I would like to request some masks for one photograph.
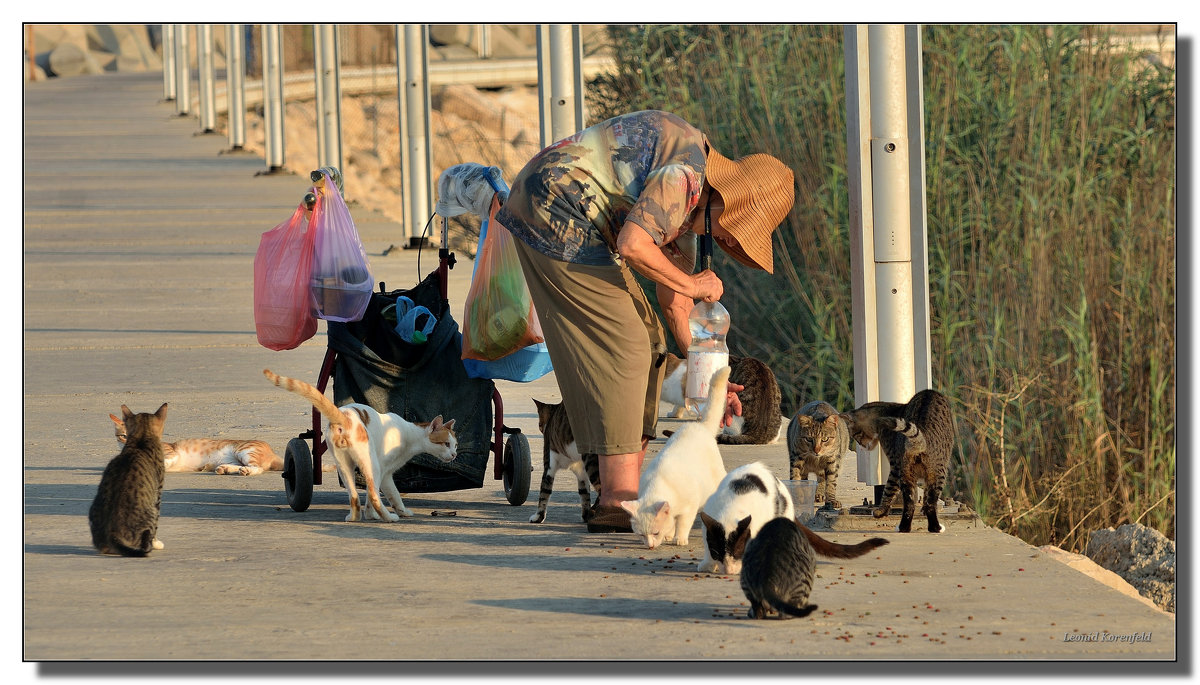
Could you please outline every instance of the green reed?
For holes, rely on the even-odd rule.
[[[1102,26],[927,26],[923,32],[923,50],[931,328],[935,387],[950,396],[958,415],[954,479],[946,494],[972,502],[985,520],[1030,542],[1080,550],[1091,530],[1137,521],[1174,537],[1175,483],[1175,73],[1113,44]],[[817,397],[847,409],[854,403],[843,52],[841,26],[649,26],[612,27],[618,72],[591,85],[593,119],[647,107],[670,110],[698,125],[727,157],[766,151],[784,160],[796,173],[797,203],[776,238],[776,273],[749,272],[717,252],[715,267],[727,284],[724,300],[732,315],[731,348],[767,361],[780,379],[785,415]]]

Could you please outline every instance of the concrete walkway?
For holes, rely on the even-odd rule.
[[[291,511],[279,475],[167,474],[159,532],[167,548],[141,560],[99,556],[90,544],[86,514],[104,466],[118,450],[107,415],[123,404],[142,412],[170,403],[165,437],[235,437],[267,439],[278,451],[309,424],[309,405],[263,380],[262,368],[314,382],[325,350],[325,330],[296,350],[275,353],[256,344],[252,310],[252,262],[260,234],[288,216],[309,185],[300,175],[258,176],[263,161],[247,154],[223,154],[228,142],[221,136],[198,136],[196,119],[176,117],[156,73],[53,80],[24,85],[22,439],[23,487],[23,659],[31,661],[112,660],[687,660],[1085,660],[1104,673],[1123,672],[1111,660],[1173,660],[1176,656],[1175,618],[1118,593],[976,520],[952,520],[944,535],[890,533],[895,521],[843,517],[828,537],[848,544],[882,533],[892,543],[859,560],[820,562],[812,600],[821,611],[793,621],[749,621],[737,578],[695,573],[703,548],[698,528],[687,547],[639,548],[632,535],[586,535],[571,477],[559,476],[546,524],[532,525],[542,447],[531,398],[558,400],[553,375],[530,384],[500,383],[506,423],[528,433],[536,464],[528,503],[511,507],[490,472],[482,489],[406,497],[417,517],[394,523],[345,523],[345,497],[334,476],[316,489],[308,512]],[[436,266],[436,251],[383,253],[404,234],[401,227],[359,208],[356,223],[379,281],[406,288]],[[779,444],[723,449],[727,469],[758,459],[783,476],[787,449]],[[472,264],[464,257],[451,273],[451,304],[461,312]],[[315,665],[302,673],[343,673]]]

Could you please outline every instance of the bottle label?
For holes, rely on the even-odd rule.
[[[687,375],[686,398],[706,402],[710,392],[710,384],[714,373],[719,369],[728,366],[728,352],[707,351],[703,352],[693,350],[689,352],[687,360]]]

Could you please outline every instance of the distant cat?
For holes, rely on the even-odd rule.
[[[777,611],[781,619],[806,616],[819,607],[808,603],[815,573],[815,555],[842,559],[855,558],[888,543],[884,538],[872,538],[855,545],[843,545],[826,540],[791,518],[779,517],[766,522],[746,546],[740,578],[741,587],[750,604],[749,617],[757,619],[766,618],[771,610]]]
[[[703,505],[699,515],[705,527],[705,556],[698,566],[699,572],[738,573],[741,567],[745,545],[767,521],[777,517],[794,518],[793,499],[785,486],[760,462],[754,462],[735,468],[727,473],[716,490]]]
[[[153,550],[165,548],[157,535],[165,470],[161,437],[168,406],[165,402],[154,414],[144,413],[134,414],[123,404],[121,408],[128,431],[126,441],[119,454],[109,462],[103,473],[88,516],[94,546],[101,553],[143,557]]]
[[[824,502],[827,509],[840,509],[841,505],[837,497],[837,480],[844,454],[850,449],[850,436],[844,421],[833,407],[826,402],[814,401],[803,406],[792,419],[787,429],[787,442],[791,479],[796,480],[806,479],[810,472],[817,474],[818,484],[816,503]]]
[[[660,401],[672,405],[673,409],[669,412],[668,416],[679,419],[687,416],[684,396],[686,387],[687,366],[683,359],[673,354],[667,353],[664,362],[665,373],[660,396]]]
[[[888,460],[890,471],[879,506],[873,510],[873,517],[882,518],[888,514],[893,499],[898,488],[903,498],[903,512],[896,531],[910,533],[915,507],[916,486],[923,481],[925,488],[922,512],[927,518],[929,533],[941,533],[945,528],[937,519],[937,502],[948,476],[953,439],[953,417],[949,402],[943,394],[933,390],[921,390],[906,403],[871,402],[843,415],[849,425],[850,433],[864,448],[871,449],[878,443]]]
[[[773,444],[779,440],[783,418],[780,412],[781,393],[774,373],[765,363],[752,357],[730,357],[730,382],[744,386],[744,390],[737,393],[742,406],[742,416],[734,416],[732,425],[724,429],[717,439],[720,444]]]
[[[555,473],[562,469],[568,469],[576,476],[584,523],[593,517],[592,503],[589,487],[599,496],[600,488],[598,456],[594,454],[579,455],[564,405],[560,402],[556,404],[544,403],[534,399],[538,414],[538,427],[543,436],[543,452],[544,470],[536,513],[529,518],[530,523],[540,523],[545,520],[547,503],[552,492]]]
[[[166,472],[186,472],[209,471],[223,475],[257,475],[265,471],[282,471],[284,461],[275,454],[268,443],[258,440],[244,440],[193,438],[162,443]],[[108,414],[114,424],[117,442],[124,444],[126,439],[126,428],[123,420],[112,414]]]
[[[643,471],[639,484],[638,499],[623,501],[619,504],[631,514],[631,526],[634,533],[643,536],[649,549],[653,549],[666,540],[686,547],[690,530],[701,506],[716,489],[726,472],[715,437],[719,430],[726,406],[725,398],[730,369],[726,366],[716,371],[712,378],[709,398],[701,420],[684,422],[668,440],[654,460]]]
[[[350,511],[345,521],[357,521],[360,517],[360,504],[355,483],[355,467],[362,475],[368,503],[366,514],[373,519],[395,521],[414,514],[404,505],[392,475],[415,456],[426,453],[446,463],[456,458],[457,439],[453,432],[454,419],[444,423],[440,415],[428,423],[412,423],[393,413],[382,414],[365,404],[348,404],[340,408],[314,387],[302,381],[280,376],[265,368],[263,373],[274,384],[304,397],[312,403],[327,420],[325,440],[336,460],[338,472],[348,492]],[[396,513],[388,512],[378,494],[381,487]]]

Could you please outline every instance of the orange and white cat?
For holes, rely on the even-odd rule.
[[[257,475],[267,471],[282,471],[283,461],[266,442],[258,440],[247,440],[192,438],[170,443],[162,442],[166,472],[183,472],[212,471],[220,475]],[[110,413],[118,442],[124,446],[126,440],[126,427],[122,419]]]
[[[411,517],[414,513],[405,506],[392,475],[418,454],[427,453],[444,462],[456,459],[457,439],[453,432],[454,419],[444,423],[440,415],[427,423],[413,423],[394,413],[380,413],[368,405],[355,403],[345,405],[340,408],[314,387],[302,381],[277,375],[265,368],[263,373],[275,385],[305,397],[327,420],[325,440],[335,458],[339,474],[348,491],[350,510],[345,521],[360,520],[361,509],[353,471],[358,469],[363,476],[368,504],[365,515],[378,520],[398,521],[401,516]],[[396,512],[390,512],[384,506],[379,495],[381,487]]]

